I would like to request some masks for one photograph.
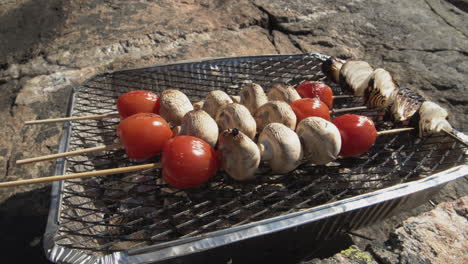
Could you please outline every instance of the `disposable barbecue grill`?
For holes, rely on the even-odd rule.
[[[183,191],[170,188],[160,180],[160,169],[128,174],[54,182],[52,192],[52,199],[44,245],[48,258],[54,262],[67,263],[145,263],[186,258],[195,253],[202,254],[216,250],[223,246],[237,244],[237,249],[246,250],[245,243],[264,238],[273,238],[280,235],[293,238],[304,229],[317,240],[326,240],[338,234],[372,224],[402,210],[414,207],[426,201],[446,183],[467,174],[465,150],[460,143],[445,135],[436,135],[420,139],[412,131],[379,137],[374,147],[365,155],[355,158],[340,159],[326,166],[303,165],[287,175],[272,175],[264,165],[261,169],[256,181],[238,183],[220,171],[209,183],[198,188]],[[219,89],[236,96],[241,84],[252,80],[267,89],[276,81],[295,85],[305,80],[325,80],[319,66],[328,56],[315,54],[264,56],[210,59],[98,74],[75,88],[70,99],[68,115],[73,116],[110,113],[115,111],[115,104],[118,96],[131,90],[140,89],[160,92],[169,88],[182,90],[194,102],[203,99],[209,91]],[[82,120],[66,124],[59,151],[80,149],[96,145],[113,143],[116,139],[117,118],[97,120]],[[66,158],[58,161],[56,174],[80,172],[127,166],[134,164],[126,159],[123,149]],[[373,118],[378,130],[389,129],[394,125],[382,119],[382,113],[374,110],[355,111]],[[356,97],[335,100],[335,109],[362,105],[361,99]],[[336,96],[343,93],[338,86],[331,85]]]

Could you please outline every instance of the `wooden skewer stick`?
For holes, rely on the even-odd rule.
[[[410,127],[406,127],[408,128],[400,128],[388,130],[381,131],[377,132],[378,136],[392,134],[408,131],[411,131],[415,129],[416,128]]]
[[[52,160],[64,157],[74,156],[82,154],[100,151],[107,150],[117,149],[122,147],[122,146],[119,142],[119,144],[108,145],[104,145],[90,148],[82,149],[74,151],[58,153],[56,154],[47,155],[38,157],[19,160],[15,164],[19,165],[36,162],[50,160]]]
[[[45,183],[55,181],[72,179],[81,178],[85,178],[115,174],[125,173],[139,171],[148,169],[161,168],[161,165],[158,163],[152,163],[150,164],[138,165],[126,167],[110,169],[95,171],[78,173],[45,177],[30,179],[5,182],[0,183],[0,187],[12,187],[22,185],[36,184],[41,183]]]
[[[330,110],[331,115],[332,114],[345,112],[349,112],[359,110],[364,110],[368,109],[367,106],[358,106],[356,107],[344,108],[340,109],[336,109]]]
[[[468,135],[467,137],[464,133],[456,131],[457,130],[449,131],[445,130],[447,129],[442,129],[443,132],[449,136],[456,140],[462,144],[466,147],[468,147]]]
[[[350,98],[357,97],[359,96],[352,95],[348,95],[344,94],[346,95],[334,95],[333,98],[335,99]]]
[[[108,118],[112,118],[119,117],[119,113],[112,113],[108,114],[93,115],[83,116],[77,116],[61,118],[46,119],[26,121],[24,124],[27,125],[38,124],[51,123],[62,122],[78,120],[91,120]]]

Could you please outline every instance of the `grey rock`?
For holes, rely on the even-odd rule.
[[[392,233],[388,241],[383,244],[380,242],[371,243],[368,247],[368,249],[376,259],[383,263],[467,263],[468,259],[468,244],[467,240],[468,234],[467,230],[468,224],[467,212],[468,208],[468,197],[466,196],[455,201],[442,203],[432,210],[419,216],[410,218],[403,222],[401,226]]]

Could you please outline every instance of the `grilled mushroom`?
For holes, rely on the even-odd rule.
[[[339,59],[335,57],[331,57],[324,62],[323,61],[321,68],[322,68],[322,72],[327,76],[327,78],[335,82],[335,83],[339,83],[339,79],[340,73],[341,68],[346,61]]]
[[[397,93],[393,104],[391,108],[392,117],[395,122],[402,122],[407,120],[411,118],[419,109],[424,100],[422,96],[414,92],[407,88],[400,88]]]
[[[206,98],[203,106],[203,110],[205,110],[211,117],[216,118],[216,116],[223,106],[228,104],[233,103],[233,102],[230,96],[224,92],[220,90],[214,90],[209,93]]]
[[[337,159],[341,148],[341,136],[337,127],[332,123],[320,117],[309,117],[302,120],[297,127],[296,132],[301,141],[304,153],[304,158],[310,162],[319,165],[323,165],[328,163]]]
[[[394,101],[399,88],[397,84],[393,79],[389,72],[381,68],[378,68],[373,72],[369,81],[368,86],[364,93],[364,101],[370,108],[383,109],[389,106]]]
[[[181,129],[178,135],[185,135],[197,137],[202,139],[213,147],[215,146],[218,138],[218,127],[214,119],[208,114],[203,110],[192,110],[185,115],[182,121]]]
[[[253,117],[250,113],[248,109],[243,105],[235,103],[231,103],[223,107],[215,119],[221,132],[227,129],[231,129],[236,128],[241,131],[250,138],[254,139],[256,132],[256,123]]]
[[[251,139],[238,129],[234,128],[235,129],[227,129],[220,134],[218,148],[221,158],[221,166],[233,179],[241,181],[253,179],[255,178],[255,173],[258,168],[260,161],[260,152],[256,144]]]
[[[287,84],[281,83],[275,83],[271,88],[268,93],[268,99],[271,101],[277,100],[279,101],[283,101],[289,104],[296,100],[301,99],[300,95],[298,93],[294,87],[286,85]]]
[[[351,92],[357,96],[363,96],[365,90],[368,86],[368,83],[372,73],[373,73],[373,70],[369,63],[362,61],[346,61],[341,68],[340,72],[339,81],[340,85],[342,88]]]
[[[258,108],[269,101],[263,89],[260,85],[253,83],[249,83],[243,85],[240,92],[241,100],[241,104],[245,105],[252,115],[253,115]]]
[[[261,159],[268,162],[271,168],[273,173],[287,173],[295,169],[299,165],[303,155],[302,152],[301,143],[296,133],[291,129],[280,123],[271,123],[264,128],[259,137],[258,144],[258,148],[260,149]]]
[[[442,129],[450,133],[453,129],[447,120],[448,114],[446,110],[437,104],[429,101],[425,101],[421,106],[419,110],[419,118],[420,116],[419,125],[419,136],[422,137],[428,135],[442,132]]]
[[[285,102],[281,101],[271,101],[258,108],[254,116],[257,126],[257,131],[260,132],[270,123],[280,123],[285,125],[291,129],[294,130],[296,126],[297,117],[289,104]]]
[[[177,126],[181,124],[182,119],[187,112],[188,112],[194,109],[188,97],[183,93],[177,90],[169,89],[164,91],[161,95],[160,102],[160,115],[169,123],[173,126]]]

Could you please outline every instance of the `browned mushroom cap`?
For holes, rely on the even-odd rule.
[[[221,132],[227,129],[231,129],[236,128],[241,131],[250,138],[253,139],[256,133],[256,123],[254,119],[246,107],[243,105],[235,103],[231,103],[223,107],[216,117],[216,121]]]
[[[245,105],[247,108],[251,113],[253,115],[258,108],[269,101],[263,89],[260,85],[253,83],[249,83],[243,85],[240,92],[241,100],[241,104]]]
[[[346,61],[339,59],[335,57],[331,57],[322,63],[322,71],[327,77],[328,78],[336,83],[339,83],[339,79],[340,71],[342,66]]]
[[[368,86],[364,93],[364,101],[370,108],[383,109],[387,107],[394,102],[397,93],[399,88],[395,81],[393,79],[389,72],[381,68],[378,68],[373,72],[369,81]]]
[[[424,100],[422,96],[414,92],[409,89],[404,87],[399,89],[395,97],[394,103],[391,107],[392,118],[396,122],[402,122],[410,119],[419,109]]]
[[[368,83],[372,73],[373,73],[373,69],[370,64],[364,61],[348,61],[341,66],[339,81],[342,88],[351,92],[357,96],[363,96],[365,90],[368,86]]]
[[[286,85],[287,84],[281,83],[275,83],[271,88],[268,93],[268,99],[271,101],[277,100],[278,101],[283,101],[289,104],[296,100],[301,99],[300,95],[298,93],[294,87]]]
[[[335,160],[336,160],[341,149],[341,136],[337,127],[332,123],[320,117],[308,117],[299,122],[296,132],[301,141],[304,153],[304,158],[310,162],[319,165],[323,165]]]
[[[268,162],[271,168],[273,173],[287,173],[295,169],[299,165],[303,155],[302,152],[301,143],[296,133],[291,129],[280,123],[271,123],[264,128],[259,137],[258,144],[258,148],[260,149],[261,159]]]
[[[257,170],[260,162],[260,152],[256,144],[247,136],[236,128],[232,129],[227,129],[220,134],[218,148],[221,158],[221,166],[226,172],[229,175],[236,180],[240,181],[254,179],[256,170]]]
[[[214,147],[218,139],[218,127],[214,119],[208,114],[203,110],[191,110],[184,116],[179,134],[180,135],[185,135],[197,137],[202,139]]]
[[[421,106],[419,110],[420,121],[419,122],[419,136],[421,137],[433,134],[442,132],[442,129],[450,133],[453,129],[447,120],[448,112],[437,104],[429,101],[425,101]]]
[[[188,97],[183,93],[177,90],[169,89],[162,92],[160,99],[160,109],[159,113],[165,120],[173,126],[177,126],[181,124],[182,119],[187,112],[188,112],[194,109]]]
[[[205,110],[211,117],[215,118],[218,113],[222,108],[224,106],[228,104],[233,102],[230,96],[224,92],[220,90],[215,90],[210,92],[207,96],[204,101],[203,110]]]
[[[270,123],[280,123],[285,125],[290,129],[294,130],[296,126],[297,118],[294,112],[289,104],[285,102],[281,101],[271,101],[258,108],[254,117],[257,124],[257,131],[260,132]]]

